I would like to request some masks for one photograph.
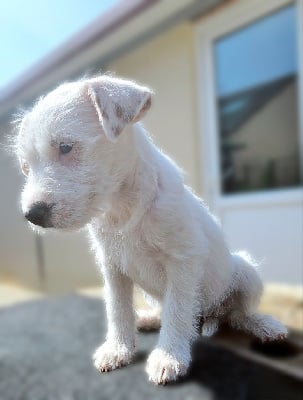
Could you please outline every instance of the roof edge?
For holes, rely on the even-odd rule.
[[[114,31],[118,27],[120,27],[139,14],[160,0],[128,0],[127,2],[120,0],[117,4],[95,19],[95,20],[65,41],[59,46],[35,63],[29,68],[24,71],[17,79],[3,88],[0,92],[0,104],[4,101],[8,101],[21,91],[25,90],[34,82],[45,75],[50,71],[58,67],[74,56],[82,50],[98,41],[103,39]]]

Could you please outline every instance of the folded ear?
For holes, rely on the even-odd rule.
[[[127,125],[138,121],[142,118],[151,106],[151,100],[152,92],[146,87],[141,86],[130,81],[104,76],[103,77],[92,79],[88,81],[88,92],[90,100],[95,108],[100,122],[103,128],[105,134],[110,141],[116,142],[120,134]]]

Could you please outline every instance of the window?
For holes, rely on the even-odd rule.
[[[220,38],[214,42],[214,54],[218,121],[220,142],[221,178],[221,190],[225,194],[299,186],[300,182],[300,172],[298,98],[298,71],[296,25],[296,6],[288,6],[239,30]]]

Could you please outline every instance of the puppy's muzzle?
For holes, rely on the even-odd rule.
[[[52,227],[51,218],[51,212],[53,205],[54,204],[50,205],[44,202],[37,202],[33,204],[32,204],[31,208],[25,213],[25,218],[30,222],[35,225],[37,225],[43,227],[43,228]]]

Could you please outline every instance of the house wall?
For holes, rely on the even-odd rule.
[[[199,151],[196,110],[196,83],[194,37],[194,29],[192,24],[185,23],[146,43],[123,57],[108,65],[108,70],[118,75],[136,80],[149,86],[155,91],[153,106],[146,117],[144,123],[154,139],[155,143],[169,155],[184,169],[186,182],[199,192],[201,191],[201,182],[199,162]]]
[[[6,133],[11,129],[8,124],[3,124],[0,128],[1,135],[0,154],[0,180],[1,184],[0,201],[0,281],[12,281],[17,280],[22,281],[25,285],[29,285],[39,287],[39,273],[36,254],[36,238],[27,228],[20,211],[19,199],[22,186],[23,179],[18,170],[17,160],[10,153],[7,148],[7,144],[5,140]]]
[[[200,188],[199,164],[198,166],[199,154],[197,139],[195,88],[195,56],[194,51],[193,28],[191,24],[183,24],[166,33],[159,36],[107,66],[107,70],[119,75],[133,79],[150,86],[155,92],[154,105],[143,122],[153,137],[157,145],[170,155],[185,171],[185,179],[187,183],[193,186],[198,192]],[[49,290],[62,292],[80,286],[97,285],[101,280],[100,274],[94,262],[92,254],[88,251],[87,240],[84,233],[70,235],[45,235],[43,239],[47,286]]]
[[[200,182],[198,160],[199,155],[198,151],[195,103],[195,81],[193,27],[189,24],[184,24],[154,39],[108,66],[108,70],[146,84],[152,88],[156,94],[153,107],[144,122],[157,144],[183,167],[186,174],[185,180],[198,191]],[[4,151],[0,150],[0,176],[2,188],[0,214],[1,227],[0,232],[0,280],[9,279],[31,287],[42,288],[50,292],[66,292],[81,286],[98,285],[101,281],[101,276],[95,264],[93,255],[90,253],[85,232],[74,234],[46,234],[38,239],[25,222],[20,210],[19,200],[23,182],[16,160],[10,159]],[[8,127],[1,126],[1,132],[9,131]],[[44,283],[40,280],[44,276]]]
[[[48,234],[38,237],[29,227],[22,214],[20,204],[20,196],[24,180],[19,168],[18,162],[8,149],[5,137],[11,130],[9,123],[0,125],[1,140],[0,151],[0,180],[2,189],[0,195],[0,282],[13,282],[37,289],[52,292],[65,292],[81,286],[96,285],[101,282],[101,276],[95,264],[84,233],[66,234]]]
[[[184,169],[186,182],[202,195],[203,183],[201,178],[202,164],[197,123],[197,84],[194,24],[187,22],[169,30],[109,64],[106,69],[121,76],[128,77],[151,87],[155,92],[153,107],[143,121],[157,145],[167,153]],[[0,179],[2,188],[0,214],[0,279],[13,279],[30,286],[41,287],[41,271],[45,278],[45,289],[54,292],[64,292],[80,286],[96,285],[102,280],[89,249],[85,233],[65,235],[44,235],[39,241],[24,221],[18,203],[23,180],[16,165],[0,147]],[[230,224],[224,214],[223,224],[232,226],[239,234],[239,228],[248,214],[246,209],[237,219],[230,213]],[[250,137],[249,132],[251,127],[245,126],[239,135]],[[43,258],[39,257],[39,242],[42,247]],[[245,238],[245,244],[253,242],[254,238]],[[280,101],[274,106],[279,108],[283,103]],[[5,132],[7,127],[2,126],[0,132]],[[293,221],[287,214],[284,220]],[[203,131],[203,136],[207,137],[207,131]],[[275,247],[275,241],[271,241],[271,245]],[[269,273],[269,281],[273,275]],[[254,214],[251,219],[256,219]],[[291,212],[297,211],[293,208]]]

